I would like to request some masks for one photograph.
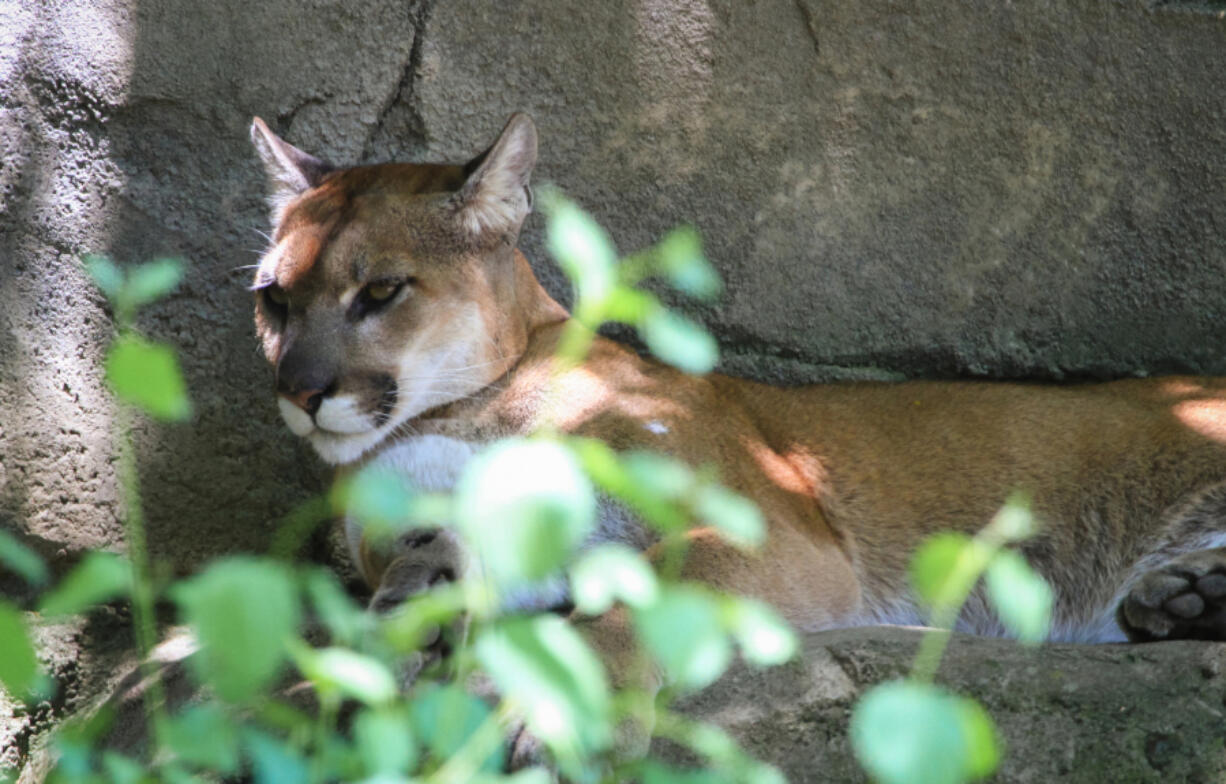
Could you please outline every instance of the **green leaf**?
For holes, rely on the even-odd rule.
[[[117,301],[124,288],[124,274],[108,257],[97,255],[88,255],[83,260],[84,266],[87,272],[104,295],[113,303]]]
[[[465,608],[466,593],[463,584],[451,583],[411,597],[393,614],[381,616],[379,626],[385,639],[396,652],[405,653],[420,650],[427,635],[451,623]]]
[[[641,290],[619,285],[614,290],[609,296],[606,303],[605,318],[610,321],[614,321],[637,326],[647,314],[659,309],[662,305],[656,297],[649,293]]]
[[[643,761],[640,767],[641,774],[636,778],[644,784],[726,784],[731,779],[713,770],[701,768],[687,769],[679,768],[667,765],[657,760],[649,758]]]
[[[467,693],[460,686],[450,685],[441,687],[430,685],[416,693],[409,702],[410,716],[415,734],[437,760],[446,760],[459,751],[490,716],[490,710],[481,700]],[[498,772],[503,769],[505,758],[504,744],[498,743],[481,763],[480,769],[487,772]]]
[[[705,374],[713,369],[719,358],[718,346],[713,337],[700,325],[692,320],[662,307],[645,313],[638,326],[640,335],[652,353],[662,361],[690,374]]]
[[[556,571],[595,526],[596,502],[593,489],[570,450],[555,441],[515,439],[499,442],[472,460],[457,484],[456,523],[496,583],[502,586],[541,579]]]
[[[1010,495],[1003,506],[994,517],[991,526],[1008,542],[1016,542],[1032,537],[1037,531],[1038,527],[1031,508],[1030,497],[1026,494],[1018,492]]]
[[[186,622],[193,626],[202,649],[191,659],[198,674],[224,699],[237,702],[254,695],[270,684],[277,676],[286,655],[286,644],[297,627],[300,610],[292,578],[284,566],[276,562],[245,557],[235,557],[216,562],[203,573],[176,586],[173,595]]]
[[[707,723],[694,722],[689,725],[681,737],[682,741],[698,754],[704,757],[718,767],[734,767],[747,759],[734,738],[720,727]]]
[[[206,703],[186,708],[180,715],[169,718],[165,725],[165,738],[177,757],[184,762],[222,774],[234,774],[239,768],[238,736],[234,721],[216,704]]]
[[[261,731],[248,729],[244,734],[245,745],[252,764],[255,784],[301,784],[310,780],[307,763],[294,748]]]
[[[133,759],[112,750],[104,750],[102,754],[102,763],[111,784],[137,784],[145,780],[145,767]]]
[[[14,697],[23,698],[30,693],[37,682],[39,673],[39,667],[37,658],[20,611],[8,602],[0,600],[0,640],[5,641],[0,647],[0,684]]]
[[[95,749],[102,747],[101,739],[114,723],[115,706],[105,702],[95,714],[84,716],[78,714],[67,719],[50,734],[56,761],[53,774],[47,778],[47,782],[91,782],[98,781],[94,773]]]
[[[40,604],[40,612],[46,616],[58,616],[76,614],[96,605],[127,594],[131,587],[131,571],[126,559],[113,553],[92,550],[50,593],[44,596]]]
[[[758,508],[752,501],[718,484],[708,484],[699,488],[695,504],[695,511],[705,522],[719,530],[726,539],[735,545],[746,548],[760,547],[765,538],[765,524]]]
[[[541,190],[541,201],[548,216],[546,244],[548,249],[578,290],[576,300],[602,304],[614,289],[616,252],[609,236],[590,216],[556,190],[551,188]]]
[[[320,743],[312,750],[308,758],[313,770],[318,771],[318,781],[334,782],[332,781],[351,782],[362,780],[364,784],[409,784],[405,777],[392,775],[362,779],[363,766],[359,755],[351,743],[337,732],[324,735]]]
[[[771,764],[754,761],[748,767],[742,778],[748,784],[788,784],[787,779],[779,769]]]
[[[1002,754],[1002,743],[991,718],[981,704],[974,700],[960,697],[954,697],[955,707],[959,716],[962,733],[967,746],[966,771],[968,777],[974,779],[983,778],[992,774],[999,764]]]
[[[725,633],[720,604],[706,591],[691,585],[665,587],[655,603],[635,611],[636,625],[647,647],[675,683],[685,689],[701,689],[713,682],[724,672],[731,658],[731,645]]]
[[[173,290],[182,277],[182,261],[172,258],[162,258],[137,266],[130,271],[124,294],[130,306],[137,307],[155,301]]]
[[[633,452],[623,460],[615,451],[598,439],[570,437],[567,441],[587,474],[607,494],[630,507],[643,521],[660,531],[673,532],[684,529],[688,523],[687,515],[670,497],[666,497],[644,484],[644,476],[653,477],[652,468],[659,462],[651,462],[656,456],[650,453],[637,453],[648,457],[639,460]],[[681,468],[683,485],[687,490],[693,480],[688,467],[670,460],[665,469],[671,471],[675,465]]]
[[[641,554],[622,544],[604,544],[587,551],[571,570],[570,581],[572,594],[577,610],[588,615],[599,615],[610,609],[615,601],[620,600],[633,607],[647,606],[656,600],[658,589],[655,573]]]
[[[1046,581],[1030,567],[1020,554],[1011,550],[999,550],[989,563],[985,578],[988,594],[1005,628],[1022,642],[1028,644],[1036,644],[1046,639],[1049,633],[1054,598],[1052,590]]]
[[[506,619],[485,630],[476,642],[475,651],[478,659],[504,695],[522,711],[529,728],[561,757],[573,760],[608,747],[612,739],[608,682],[600,661],[579,634],[563,619],[553,614]]]
[[[711,299],[721,294],[722,284],[718,274],[703,254],[699,235],[693,227],[685,226],[672,230],[660,243],[657,249],[661,270],[673,286],[689,296],[701,299]]]
[[[712,724],[692,722],[676,740],[690,747],[697,755],[706,758],[710,773],[716,776],[718,781],[740,782],[744,784],[787,784],[786,780],[777,768],[754,759],[743,752],[737,743],[726,731]]]
[[[410,722],[407,714],[398,709],[363,709],[358,713],[353,725],[353,734],[356,748],[368,776],[390,776],[407,774],[415,763],[417,754]]]
[[[774,666],[792,659],[798,648],[798,640],[794,631],[772,608],[756,600],[738,597],[728,597],[727,604],[728,626],[741,647],[743,655],[749,663],[759,666]]]
[[[49,577],[47,568],[42,558],[7,531],[0,530],[0,565],[23,577],[27,582],[37,586],[45,584]]]
[[[116,340],[111,346],[106,359],[106,376],[111,388],[121,400],[135,406],[157,418],[168,420],[183,420],[191,414],[191,407],[175,353],[168,345],[150,342],[133,334],[127,334]]]
[[[682,499],[692,491],[695,481],[693,471],[684,463],[676,459],[652,452],[634,451],[625,455],[622,462],[631,480],[641,491],[669,501]]]
[[[971,770],[981,760],[972,757],[963,727],[963,710],[954,698],[933,685],[894,681],[872,687],[854,707],[850,727],[852,747],[858,760],[875,779],[883,784],[953,784],[967,780]]]
[[[385,665],[376,659],[345,648],[331,647],[317,650],[305,645],[298,645],[293,647],[293,655],[300,670],[306,678],[312,682],[321,695],[340,694],[355,698],[368,705],[383,705],[393,700],[398,693],[395,678]]]
[[[178,765],[168,763],[161,766],[158,772],[165,784],[212,784],[201,776],[193,774]]]
[[[412,527],[415,523],[413,512],[416,490],[408,484],[404,476],[377,465],[373,465],[362,469],[346,481],[338,483],[333,493],[333,504],[338,512],[352,518],[361,525],[365,535],[377,540],[389,538]]]
[[[958,591],[954,583],[959,580],[959,564],[975,545],[971,539],[963,534],[949,532],[935,535],[925,540],[912,559],[910,566],[911,583],[919,599],[929,606],[933,606]]]
[[[333,573],[325,569],[312,569],[306,576],[306,591],[320,619],[325,625],[335,641],[352,645],[369,624],[369,617],[350,597],[341,587]]]
[[[553,784],[558,780],[545,767],[532,767],[519,770],[514,773],[493,775],[485,774],[478,774],[469,780],[469,784]]]

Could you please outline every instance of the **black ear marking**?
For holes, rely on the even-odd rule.
[[[490,152],[493,148],[493,144],[466,163],[463,169],[463,174],[466,179],[470,178],[485,161],[489,155]]]

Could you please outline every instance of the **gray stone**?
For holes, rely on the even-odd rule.
[[[891,2],[589,3],[525,0],[509,6],[456,2],[438,4],[427,23],[420,86],[424,132],[430,148],[456,158],[471,149],[473,130],[488,137],[511,109],[527,109],[537,118],[543,143],[539,178],[555,180],[597,214],[626,249],[645,245],[681,221],[696,223],[728,284],[728,294],[707,320],[732,351],[801,361],[780,374],[798,381],[832,376],[803,366],[871,367],[917,375],[973,375],[1054,378],[1224,369],[1218,326],[1226,312],[1222,218],[1226,97],[1217,80],[1226,58],[1226,21],[1218,15],[1152,10],[1141,2],[1041,4],[946,3],[916,11]]]

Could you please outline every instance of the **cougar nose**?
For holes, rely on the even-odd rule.
[[[320,361],[309,354],[291,349],[279,362],[276,369],[275,384],[276,392],[285,400],[312,416],[319,410],[324,399],[336,392],[339,379],[329,364]]]
[[[280,395],[304,411],[309,415],[313,416],[319,409],[324,397],[324,392],[320,390],[307,389],[291,393],[281,392]]]

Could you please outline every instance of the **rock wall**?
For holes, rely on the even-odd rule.
[[[98,251],[127,262],[174,254],[191,263],[186,281],[172,297],[143,313],[141,327],[179,349],[197,410],[189,424],[137,426],[152,551],[168,570],[183,573],[220,552],[266,549],[276,520],[323,485],[323,471],[277,420],[267,369],[256,352],[246,283],[267,229],[260,174],[245,129],[257,113],[290,141],[339,163],[466,158],[489,142],[510,112],[524,109],[536,118],[543,143],[537,181],[555,181],[598,216],[625,250],[643,246],[682,221],[698,225],[729,289],[720,305],[697,312],[721,339],[729,372],[788,382],[850,377],[975,376],[1057,379],[1181,371],[1226,373],[1221,326],[1226,315],[1226,89],[1226,23],[1218,0],[1072,0],[1056,3],[902,3],[891,0],[563,0],[319,0],[255,3],[232,0],[18,0],[0,5],[0,526],[17,531],[61,569],[85,548],[123,547],[111,441],[113,408],[99,380],[101,352],[113,330],[103,302],[81,273],[80,255]],[[533,218],[523,241],[552,291],[566,300],[565,285],[541,249],[541,222]],[[0,591],[19,594],[22,585],[0,574]]]

